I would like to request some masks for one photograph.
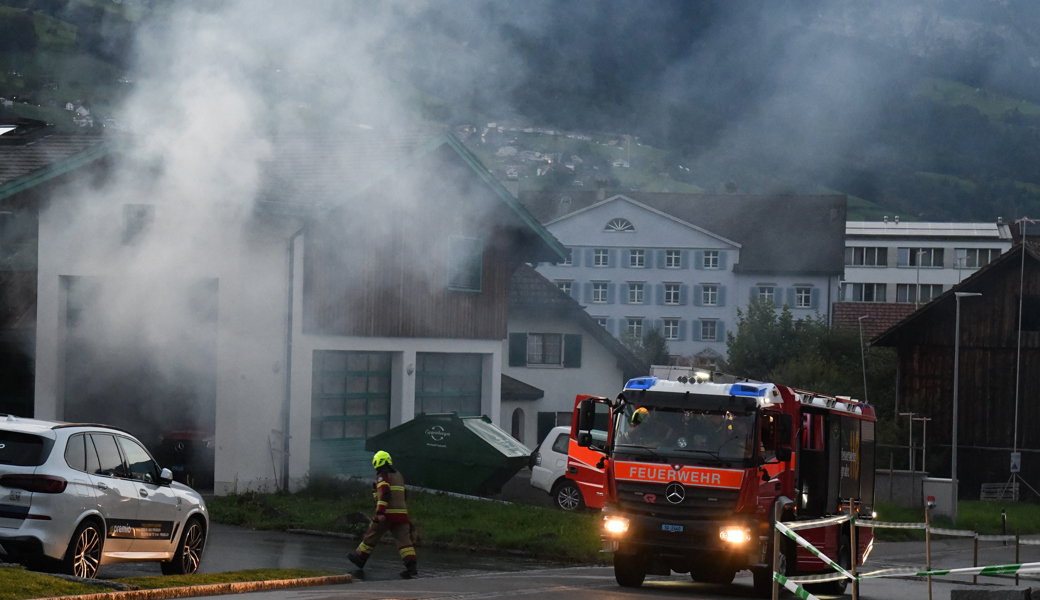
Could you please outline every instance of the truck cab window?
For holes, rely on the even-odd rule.
[[[762,416],[760,431],[760,454],[763,460],[768,462],[774,460],[776,456],[777,442],[777,435],[778,417],[774,415],[768,414]]]

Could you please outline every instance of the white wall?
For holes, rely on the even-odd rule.
[[[537,443],[537,412],[571,412],[577,394],[597,395],[612,398],[622,391],[625,382],[622,371],[617,365],[617,358],[574,320],[538,313],[510,310],[509,333],[553,333],[582,335],[582,359],[580,368],[572,368],[537,366],[513,367],[508,365],[508,340],[500,346],[503,363],[502,373],[545,391],[544,397],[535,401],[521,401],[503,402],[500,420],[496,420],[504,430],[511,433],[512,413],[518,407],[524,411],[525,422],[523,443],[533,450]]]

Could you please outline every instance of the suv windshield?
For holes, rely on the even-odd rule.
[[[631,447],[647,449],[655,453],[703,455],[721,461],[742,461],[754,455],[754,413],[738,413],[727,411],[686,410],[671,408],[656,408],[649,406],[627,405],[619,421],[615,443],[618,448]]]
[[[39,436],[24,433],[0,430],[0,465],[24,466],[41,466],[46,459],[53,441],[45,439]]]

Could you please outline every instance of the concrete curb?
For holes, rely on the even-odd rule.
[[[157,600],[247,593],[251,592],[352,583],[352,575],[336,575],[320,577],[246,582],[224,583],[145,590],[107,592],[40,599],[39,600],[71,599],[80,600]]]

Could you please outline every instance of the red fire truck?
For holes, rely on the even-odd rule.
[[[871,519],[874,499],[875,415],[872,406],[845,398],[822,395],[769,383],[718,383],[692,373],[673,380],[645,377],[630,380],[616,400],[582,395],[576,399],[569,451],[568,477],[577,481],[589,506],[604,502],[602,537],[606,551],[613,552],[616,581],[622,586],[639,587],[647,574],[689,573],[695,581],[728,584],[739,570],[751,569],[756,590],[768,595],[772,588],[774,512],[777,502],[782,506],[781,521],[809,520],[844,514],[854,505],[859,520]],[[851,560],[850,538],[857,541],[857,565],[863,564],[873,545],[871,529],[859,528],[853,538],[848,522],[798,532],[820,550],[847,569]],[[785,537],[781,545],[778,571],[787,575],[821,573],[830,567]],[[819,593],[844,593],[845,580],[817,585]]]

